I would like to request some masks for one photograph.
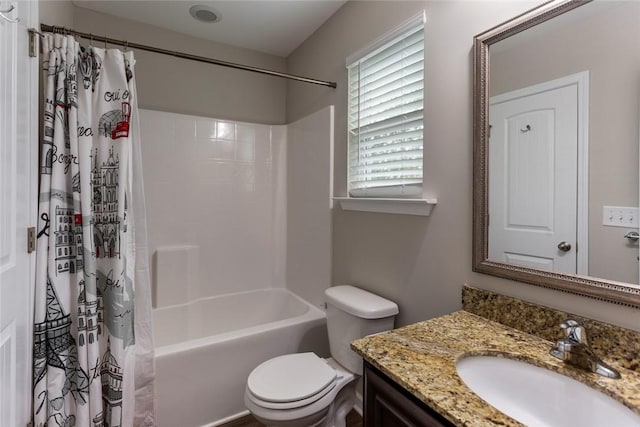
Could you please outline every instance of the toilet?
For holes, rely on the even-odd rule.
[[[325,292],[327,326],[331,357],[324,360],[313,353],[299,353],[283,355],[267,360],[255,368],[248,377],[245,393],[245,405],[257,420],[268,426],[285,427],[344,427],[346,414],[354,407],[357,380],[363,373],[362,359],[350,349],[350,342],[364,336],[392,329],[398,308],[394,302],[353,286],[329,287]]]

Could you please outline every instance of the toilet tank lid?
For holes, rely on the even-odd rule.
[[[388,317],[398,314],[399,310],[397,304],[391,301],[356,287],[348,285],[330,287],[324,291],[328,303],[348,313],[361,318],[368,319],[375,319]]]

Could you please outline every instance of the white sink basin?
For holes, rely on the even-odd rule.
[[[572,426],[591,427],[605,427],[610,426],[623,427],[640,426],[640,416],[610,397],[566,376],[523,362],[510,359],[487,356],[478,356],[460,359],[456,366],[459,375],[467,386],[488,403],[511,417],[528,426],[568,427]]]

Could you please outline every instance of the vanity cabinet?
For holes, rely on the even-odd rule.
[[[364,427],[453,427],[451,423],[438,414],[370,364],[365,361],[364,366],[364,394],[363,423]]]

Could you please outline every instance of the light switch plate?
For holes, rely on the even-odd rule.
[[[603,206],[603,225],[608,226],[612,226],[628,228],[637,228],[640,222],[638,218],[639,214],[639,208],[634,207]]]

